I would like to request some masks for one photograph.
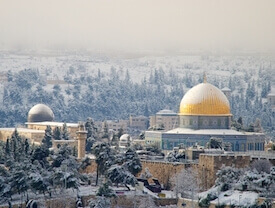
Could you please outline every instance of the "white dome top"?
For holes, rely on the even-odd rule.
[[[130,135],[128,134],[124,134],[120,137],[120,141],[132,141],[132,139]]]
[[[213,85],[208,83],[202,83],[195,86],[188,91],[184,96],[181,101],[180,106],[180,115],[231,115],[229,102],[227,98],[223,92],[219,89]]]
[[[174,111],[166,109],[164,109],[156,113],[158,115],[177,115]]]

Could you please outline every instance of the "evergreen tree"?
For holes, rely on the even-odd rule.
[[[55,127],[55,129],[53,131],[53,138],[56,140],[61,140],[62,138],[61,131],[59,127]]]
[[[99,175],[104,174],[105,174],[109,167],[113,164],[115,159],[114,157],[114,153],[109,144],[105,142],[101,142],[103,143],[98,143],[93,146],[93,153],[95,154],[97,167],[96,186],[98,183],[98,179]]]
[[[107,121],[105,120],[103,124],[103,134],[102,138],[109,138],[109,130]]]
[[[6,143],[5,148],[5,152],[6,156],[9,156],[10,154],[10,141],[9,143],[10,139],[8,137]]]
[[[85,128],[87,132],[86,146],[85,148],[87,152],[91,152],[91,149],[96,140],[98,140],[98,134],[97,129],[92,118],[89,117],[86,122],[85,124]]]
[[[25,155],[28,155],[29,154],[30,146],[28,140],[29,139],[25,139],[24,147]]]
[[[47,148],[51,148],[52,146],[52,138],[53,138],[51,126],[48,125],[45,130],[45,134],[43,140],[42,139],[42,144],[44,144]]]
[[[62,133],[62,139],[67,140],[69,140],[69,134],[68,130],[67,125],[66,123],[63,124]]]
[[[126,151],[125,156],[125,161],[124,165],[126,166],[130,173],[132,173],[135,177],[142,169],[142,165],[140,159],[137,154],[136,151],[130,148]]]

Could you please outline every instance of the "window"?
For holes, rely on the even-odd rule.
[[[221,124],[221,119],[218,119],[218,125],[220,128]]]
[[[190,125],[193,125],[193,121],[194,120],[190,119]]]
[[[199,125],[203,125],[201,124],[203,123],[201,117],[199,120]]]

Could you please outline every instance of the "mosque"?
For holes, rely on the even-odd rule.
[[[28,118],[26,123],[25,123],[27,127],[7,128],[0,128],[0,140],[4,141],[11,137],[15,130],[15,128],[21,137],[27,138],[30,142],[32,144],[40,145],[45,134],[45,130],[49,125],[53,131],[56,127],[62,128],[65,122],[54,122],[54,114],[52,110],[48,106],[44,104],[37,104],[31,108],[28,113]],[[78,151],[78,157],[82,159],[85,155],[86,134],[87,134],[82,123],[66,123],[68,132],[70,136],[69,140],[52,140],[53,145],[53,149],[57,149],[61,146],[66,144],[72,147],[77,147]]]
[[[230,109],[230,104],[225,94],[219,89],[206,81],[206,76],[204,76],[204,81],[190,89],[184,96],[181,101],[178,116],[179,122],[179,127],[168,131],[145,131],[145,140],[146,144],[157,144],[162,149],[167,151],[172,150],[176,147],[183,146],[187,147],[197,144],[203,146],[209,141],[211,137],[221,138],[223,142],[230,143],[232,151],[239,151],[243,152],[248,151],[264,151],[265,137],[264,133],[246,132],[238,131],[231,129],[231,123],[232,115]]]

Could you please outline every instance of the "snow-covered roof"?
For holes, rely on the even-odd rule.
[[[232,90],[227,87],[225,87],[220,90],[225,91],[230,91]]]
[[[35,125],[48,126],[54,126],[61,127],[63,126],[65,122],[51,122],[45,121],[47,122],[26,122],[25,124]],[[78,123],[66,123],[67,127],[78,127]]]
[[[166,109],[164,109],[156,113],[156,115],[175,115],[176,117],[177,113],[174,112],[174,111]]]
[[[197,130],[186,128],[176,128],[166,132],[164,133],[171,134],[191,134],[208,135],[245,135],[245,133],[241,132],[231,129],[201,129]]]
[[[270,97],[271,96],[275,96],[275,92],[271,92],[266,96]]]
[[[43,130],[38,130],[26,128],[4,128],[0,128],[0,131],[10,131],[12,132],[16,130],[14,129],[17,129],[18,132],[22,132],[37,133],[45,133],[45,131]]]

